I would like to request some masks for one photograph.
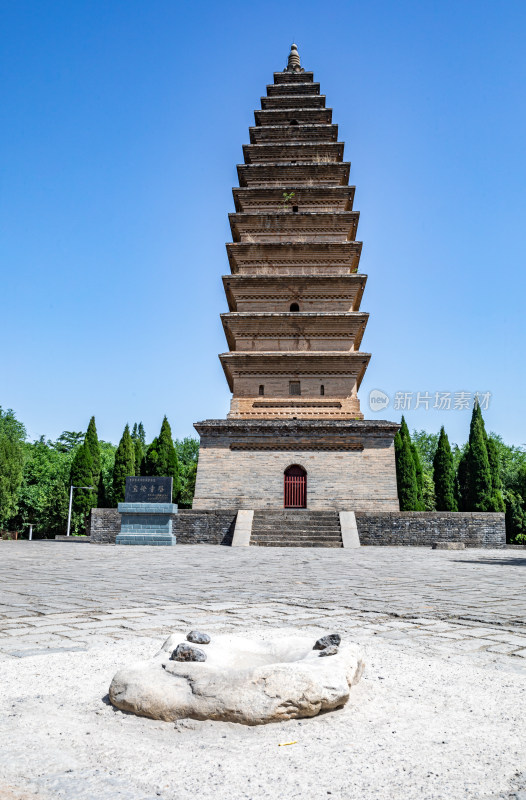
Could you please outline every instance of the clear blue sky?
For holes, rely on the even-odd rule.
[[[95,413],[100,437],[117,442],[125,423],[142,420],[151,439],[167,413],[175,436],[193,435],[193,421],[227,414],[230,395],[216,354],[227,349],[218,315],[227,308],[220,277],[228,270],[224,243],[231,238],[226,214],[233,209],[231,191],[255,109],[274,71],[284,68],[291,41],[297,42],[304,67],[314,70],[345,142],[360,218],[359,237],[364,243],[361,270],[370,275],[362,307],[372,315],[361,348],[374,354],[360,393],[365,416],[400,419],[392,405],[380,415],[368,411],[368,391],[492,391],[486,425],[512,444],[526,443],[525,408],[526,115],[525,2],[391,2],[191,2],[92,0],[29,2],[18,0],[1,6],[0,245],[2,354],[0,366],[0,406],[13,408],[33,437],[83,429]],[[454,442],[466,439],[469,411],[408,411],[409,426],[435,431],[444,423]]]

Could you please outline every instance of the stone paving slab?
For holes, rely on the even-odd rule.
[[[522,666],[526,642],[525,560],[513,552],[468,550],[463,552],[430,550],[426,548],[363,548],[354,551],[309,549],[249,548],[242,550],[210,546],[181,546],[160,552],[154,548],[112,548],[94,545],[74,550],[59,542],[1,542],[0,548],[0,656],[23,657],[27,653],[54,651],[67,643],[88,648],[127,633],[165,636],[176,624],[212,624],[230,628],[249,625],[317,625],[320,618],[344,629],[353,628],[416,648],[447,649],[458,654],[486,652],[488,658],[517,656]]]

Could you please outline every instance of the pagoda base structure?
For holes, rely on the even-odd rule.
[[[399,427],[395,422],[377,420],[350,420],[288,419],[284,420],[220,419],[194,423],[201,438],[193,510],[229,509],[274,509],[291,508],[287,498],[287,473],[299,467],[304,477],[305,494],[300,507],[312,510],[399,512],[394,449],[394,437]]]

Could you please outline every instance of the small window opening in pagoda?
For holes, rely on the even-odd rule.
[[[323,384],[321,385],[320,386],[320,395],[323,396],[325,395],[325,388]]]
[[[298,213],[299,211],[299,207],[296,205],[295,204],[292,208],[293,213]]]
[[[290,306],[290,312],[299,312],[299,304],[295,302],[292,302]]]
[[[259,396],[264,396],[264,385],[259,385]]]
[[[294,396],[300,396],[301,394],[301,390],[300,381],[289,381],[289,395]]]
[[[289,124],[292,125],[298,125],[298,121],[295,119],[293,119],[289,121]]]

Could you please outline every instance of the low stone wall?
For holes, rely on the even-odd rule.
[[[506,544],[504,513],[400,512],[363,512],[356,512],[356,519],[361,545],[377,546],[382,545],[419,546],[430,547],[435,542],[463,542],[466,547],[505,548]],[[238,509],[194,510],[184,509],[170,516],[177,544],[216,544],[231,545]],[[93,509],[91,516],[91,543],[115,543],[116,536],[120,531],[120,515],[117,509]]]
[[[176,537],[177,544],[197,544],[202,543],[206,544],[231,545],[237,516],[237,509],[223,509],[206,511],[190,510],[184,509],[172,517],[173,521],[173,531]]]
[[[226,509],[206,511],[197,511],[182,509],[176,514],[170,515],[172,522],[172,532],[176,535],[176,544],[231,544],[236,520],[237,509]],[[100,544],[113,544],[121,530],[121,515],[117,509],[104,509],[98,508],[91,511],[90,542]]]
[[[115,543],[116,536],[120,533],[121,525],[121,516],[117,509],[112,508],[108,509],[100,508],[95,508],[91,510],[90,521],[90,543],[105,544]]]
[[[406,545],[431,547],[433,542],[462,542],[468,547],[504,548],[506,543],[505,518],[504,513],[447,512],[356,512],[356,519],[361,545]]]

